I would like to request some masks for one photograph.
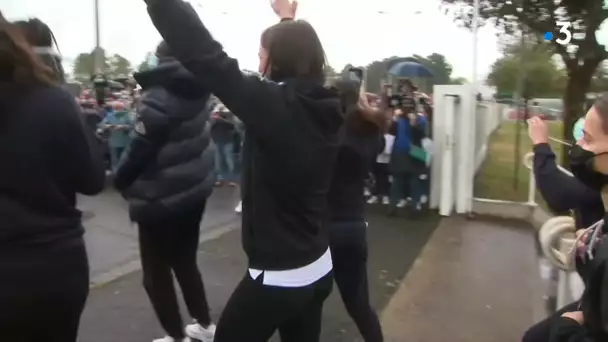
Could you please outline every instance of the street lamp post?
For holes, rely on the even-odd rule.
[[[104,66],[104,53],[101,47],[100,36],[100,21],[99,4],[99,0],[94,0],[95,30],[95,41],[96,43],[94,53],[94,64],[95,68],[94,72],[96,73],[99,71],[103,72]]]

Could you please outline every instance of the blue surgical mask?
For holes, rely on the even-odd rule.
[[[159,58],[155,55],[151,55],[148,59],[147,63],[150,68],[155,68],[158,66],[159,62]]]
[[[580,141],[584,136],[584,132],[585,118],[583,117],[578,120],[574,125],[573,130],[573,137],[575,141]]]

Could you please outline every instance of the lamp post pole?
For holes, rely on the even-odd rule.
[[[104,53],[101,47],[100,36],[100,21],[99,4],[99,0],[94,0],[95,30],[95,44],[96,42],[94,53],[94,66],[95,68],[94,73],[101,71],[103,74],[104,64]]]

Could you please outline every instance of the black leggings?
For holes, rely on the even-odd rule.
[[[553,322],[566,312],[579,311],[578,309],[579,301],[572,303],[565,306],[561,309],[552,314],[547,318],[534,325],[527,330],[522,338],[522,342],[547,342],[550,340],[551,328]]]
[[[333,285],[333,277],[331,272],[313,284],[304,287],[292,288],[263,285],[263,273],[255,281],[247,272],[235,290],[225,307],[220,318],[215,335],[214,342],[267,342],[277,329],[282,342],[318,342],[320,337],[322,311],[323,303],[330,293]]]
[[[176,339],[184,338],[184,329],[180,313],[172,274],[172,270],[181,288],[186,305],[190,315],[202,325],[208,325],[211,321],[202,278],[197,265],[197,253],[199,241],[200,224],[206,203],[202,203],[195,208],[186,212],[179,216],[153,223],[139,223],[139,237],[144,287],[150,299],[157,316],[162,326],[168,335]]]
[[[366,342],[382,342],[383,338],[381,327],[376,313],[370,304],[367,271],[367,259],[368,255],[366,234],[367,224],[363,220],[347,222],[333,222],[330,226],[330,245],[334,269],[335,280],[346,308],[361,334]]]
[[[55,341],[68,342],[76,342],[80,318],[88,295],[89,285],[88,263],[84,241],[80,238],[61,246],[54,246],[50,248],[37,246],[31,248],[25,247],[18,252],[7,254],[0,252],[0,337],[0,341],[23,342]]]

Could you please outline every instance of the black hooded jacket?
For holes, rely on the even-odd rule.
[[[338,132],[343,122],[341,106],[337,93],[323,87],[324,80],[283,80],[279,83],[242,73],[236,60],[227,56],[220,44],[213,39],[191,6],[180,0],[147,0],[148,10],[154,24],[177,58],[201,81],[243,122],[247,131],[243,147],[242,214],[242,240],[251,268],[266,270],[282,270],[302,267],[318,259],[328,249],[327,218],[327,197],[338,150]]]
[[[602,200],[599,192],[589,188],[578,180],[565,174],[558,169],[554,154],[549,144],[538,144],[533,147],[534,151],[534,162],[533,162],[535,178],[539,191],[551,210],[557,213],[563,213],[574,209],[576,225],[576,229],[586,228],[590,226],[603,218],[605,212]]]
[[[43,245],[52,246],[63,243],[82,242],[83,228],[81,222],[81,213],[76,207],[76,193],[94,195],[102,191],[105,183],[105,176],[102,156],[92,132],[84,126],[81,112],[72,95],[59,87],[34,87],[25,91],[13,85],[0,82],[0,155],[0,226],[0,263],[16,262],[2,253],[16,249],[23,250],[24,246],[36,245],[39,250]]]
[[[214,145],[210,142],[209,119],[211,110],[209,102],[209,92],[176,60],[163,60],[157,68],[133,75],[143,90],[136,126],[133,139],[122,159],[114,178],[114,183],[129,201],[129,211],[132,220],[138,222],[149,222],[174,216],[200,205],[211,194],[214,181]]]

